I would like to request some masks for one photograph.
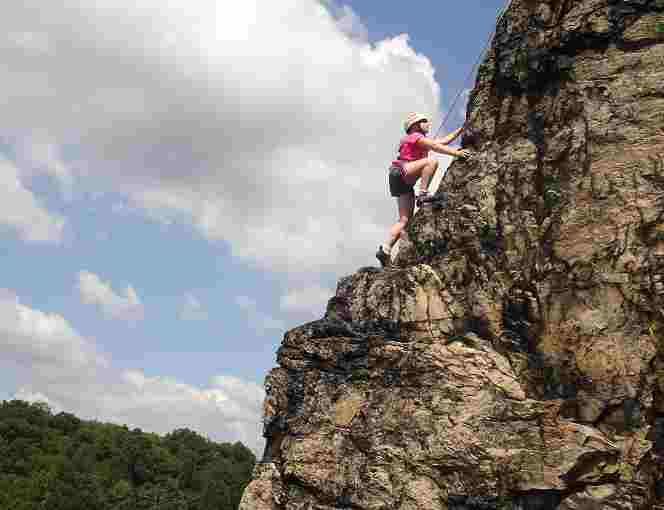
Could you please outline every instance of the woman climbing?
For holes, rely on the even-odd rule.
[[[418,113],[410,113],[404,123],[406,136],[401,140],[398,151],[398,159],[392,162],[389,171],[389,186],[391,195],[397,198],[399,219],[390,229],[390,236],[387,242],[379,247],[376,255],[383,268],[389,264],[392,249],[413,214],[415,203],[419,206],[434,201],[433,193],[428,191],[429,184],[438,167],[438,161],[428,157],[429,151],[435,152],[465,159],[469,159],[473,154],[467,150],[458,150],[448,146],[462,134],[463,127],[440,139],[433,139],[426,136],[431,128],[427,117]],[[420,179],[420,192],[415,199],[414,184]]]

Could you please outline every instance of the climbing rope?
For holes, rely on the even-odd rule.
[[[507,11],[511,6],[513,0],[507,0],[507,2],[498,15],[494,28],[486,42],[481,52],[470,71],[463,82],[459,91],[456,95],[451,105],[437,130],[436,130],[434,138],[438,136],[454,110],[458,101],[462,94],[466,85],[471,77],[475,75],[478,67],[484,57],[494,38],[497,28]]]

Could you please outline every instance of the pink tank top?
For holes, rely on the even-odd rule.
[[[422,133],[416,132],[408,135],[403,138],[402,139],[399,146],[399,161],[406,162],[413,161],[425,158],[428,156],[429,150],[425,148],[420,147],[417,143],[418,140],[425,137]]]

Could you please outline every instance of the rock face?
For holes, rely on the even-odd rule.
[[[278,366],[267,375],[264,411],[266,453],[242,499],[241,510],[356,509],[566,509],[664,509],[664,0],[514,0],[498,27],[492,49],[479,71],[468,112],[469,128],[462,144],[478,154],[471,162],[454,162],[440,188],[448,197],[441,207],[421,210],[415,217],[392,269],[363,269],[341,280],[324,318],[288,332],[278,353]]]

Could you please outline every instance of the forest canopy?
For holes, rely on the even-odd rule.
[[[122,426],[82,420],[69,413],[53,413],[46,404],[14,400],[0,402],[0,510],[213,510],[237,509],[244,489],[249,481],[256,459],[249,449],[239,442],[232,444],[213,442],[188,429],[178,429],[164,436]]]

